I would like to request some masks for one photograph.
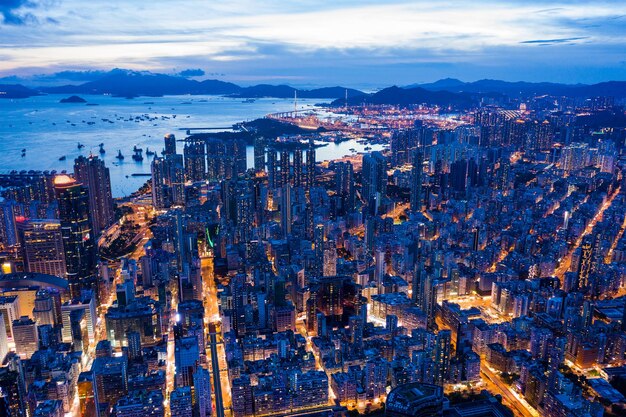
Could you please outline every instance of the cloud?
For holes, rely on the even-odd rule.
[[[23,25],[37,21],[36,17],[30,12],[25,10],[38,7],[37,3],[31,0],[0,0],[0,14],[3,18],[3,23],[9,25]]]
[[[626,13],[626,2],[515,0],[487,0],[476,2],[457,0],[428,1],[424,0],[303,0],[288,2],[281,0],[179,0],[175,2],[168,0],[62,0],[0,0],[0,14],[9,13],[24,22],[25,13],[32,14],[38,25],[6,24],[0,28],[0,53],[7,58],[0,61],[0,74],[36,74],[67,69],[108,69],[116,67],[154,70],[171,73],[173,68],[196,69],[247,80],[309,76],[316,79],[338,77],[350,80],[358,70],[371,79],[404,75],[427,82],[439,72],[443,78],[471,66],[485,70],[483,77],[495,76],[497,71],[513,76],[519,68],[524,68],[523,76],[546,74],[546,66],[599,68],[618,65],[626,45],[626,28],[621,17]],[[537,54],[536,46],[545,47],[546,53]]]
[[[178,75],[185,78],[196,77],[200,77],[205,75],[205,71],[201,69],[186,69],[184,70],[179,72]]]
[[[536,44],[545,45],[558,44],[569,43],[580,40],[587,39],[589,38],[587,37],[572,37],[570,38],[545,39],[530,40],[519,42],[522,44]]]

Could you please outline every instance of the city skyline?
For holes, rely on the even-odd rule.
[[[94,76],[87,71],[100,71],[118,67],[215,78],[246,84],[266,82],[299,85],[323,85],[342,83],[357,87],[376,87],[426,82],[448,77],[469,81],[485,78],[496,78],[511,81],[545,81],[583,83],[626,79],[626,63],[623,53],[626,41],[626,3],[562,1],[549,2],[493,1],[468,4],[456,1],[434,2],[300,2],[211,2],[132,2],[85,3],[69,0],[55,2],[13,0],[0,5],[2,40],[0,44],[0,75],[25,77],[62,71],[70,78],[86,80]]]

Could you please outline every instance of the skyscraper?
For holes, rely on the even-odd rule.
[[[66,175],[59,175],[53,179],[59,207],[61,230],[65,255],[66,273],[69,284],[71,296],[75,298],[79,298],[83,289],[89,290],[93,288],[95,279],[96,251],[89,213],[89,203],[88,192],[80,183]]]
[[[450,330],[442,330],[437,334],[435,342],[436,343],[433,355],[433,361],[435,365],[435,370],[434,381],[436,385],[442,386],[447,379],[450,366],[451,333]]]
[[[281,225],[283,236],[287,237],[291,233],[292,219],[292,208],[291,187],[288,183],[284,184],[281,190]]]
[[[60,222],[57,220],[33,219],[18,219],[17,225],[24,262],[25,269],[29,272],[37,272],[62,277],[66,277],[66,268],[62,234]]]
[[[164,136],[164,142],[165,146],[164,150],[163,155],[172,155],[176,154],[176,139],[174,134],[169,133]]]
[[[174,205],[184,205],[185,200],[184,191],[184,175],[182,155],[168,155],[162,158],[155,158],[152,163],[152,197],[154,208],[161,209],[168,208]]]
[[[299,187],[303,186],[303,152],[301,148],[294,149],[293,158],[293,184],[295,187]]]
[[[339,212],[342,214],[349,213],[354,211],[355,205],[354,178],[353,167],[350,162],[340,162],[335,164],[335,190],[340,199],[341,206]]]
[[[89,209],[94,235],[98,236],[100,232],[112,224],[114,220],[114,207],[111,188],[109,169],[105,167],[104,161],[95,156],[91,155],[88,157],[80,156],[75,160],[74,169],[74,177],[87,188],[89,197]]]
[[[194,407],[197,413],[198,417],[207,417],[211,415],[212,408],[211,395],[211,391],[210,372],[205,368],[199,366],[193,375],[194,395]]]
[[[265,142],[264,138],[256,137],[254,143],[254,170],[258,172],[265,170]]]
[[[204,141],[196,140],[198,141],[190,141],[186,143],[183,150],[185,171],[185,178],[192,182],[196,182],[204,180],[206,177],[206,169],[205,146]]]
[[[422,187],[423,165],[423,154],[421,149],[416,149],[414,153],[413,162],[413,166],[411,172],[411,186],[410,203],[410,207],[413,212],[421,211],[422,207]]]
[[[368,204],[378,205],[378,200],[386,195],[387,183],[387,174],[386,161],[381,152],[373,152],[363,157],[362,178],[362,195]]]
[[[289,184],[290,180],[290,154],[289,150],[283,149],[280,153],[280,168],[281,186]]]
[[[310,139],[308,148],[306,154],[306,179],[307,187],[311,188],[315,186],[315,174],[316,156],[314,144],[313,139]]]
[[[268,184],[269,188],[273,189],[278,187],[280,183],[280,179],[278,176],[278,167],[277,154],[275,149],[269,147],[267,154],[267,162],[268,180]]]

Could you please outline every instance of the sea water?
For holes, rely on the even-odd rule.
[[[51,170],[72,172],[75,157],[92,153],[102,158],[110,171],[113,195],[117,197],[125,196],[137,190],[149,177],[131,175],[138,173],[150,173],[150,158],[145,154],[146,148],[159,154],[163,148],[163,136],[167,133],[174,133],[178,139],[185,139],[188,128],[219,128],[226,131],[235,123],[257,119],[271,113],[293,111],[294,101],[286,99],[264,98],[249,102],[238,99],[219,96],[184,96],[142,97],[131,99],[100,95],[89,95],[81,96],[89,103],[59,103],[66,95],[46,95],[22,99],[0,99],[0,173],[7,173],[13,170]],[[350,154],[352,149],[361,152],[366,145],[350,140],[317,149],[316,156],[318,160],[328,160]],[[332,100],[298,100],[298,110],[314,109],[316,104]],[[144,149],[142,162],[132,160],[134,146]],[[253,149],[249,146],[247,158],[248,167],[253,164]],[[99,154],[99,143],[104,143],[105,154]],[[119,150],[125,156],[124,160],[116,159]],[[178,152],[182,153],[183,144],[178,141]],[[79,149],[79,143],[85,146]]]

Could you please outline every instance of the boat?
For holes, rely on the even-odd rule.
[[[150,148],[146,148],[146,155],[149,156],[154,156],[155,154],[155,152],[150,150],[148,149]]]
[[[121,152],[121,150],[118,150],[118,155],[116,157],[117,159],[122,160],[124,159],[124,155]]]
[[[84,148],[85,145],[84,145],[79,142],[78,141],[77,148],[80,149]]]
[[[244,100],[243,99],[242,103],[254,103],[256,100],[252,98],[248,98]]]
[[[26,149],[24,148],[20,151],[23,153],[27,152],[26,151]]]
[[[99,153],[101,154],[105,154],[106,152],[104,148],[104,144],[102,143],[100,143],[99,146],[100,150],[99,148]]]
[[[134,154],[132,155],[132,159],[135,161],[139,162],[143,161],[143,157],[142,152],[144,151],[140,148],[137,148],[135,145],[134,150]]]
[[[64,155],[60,157],[59,156],[59,161],[64,161],[66,160],[66,156]]]

